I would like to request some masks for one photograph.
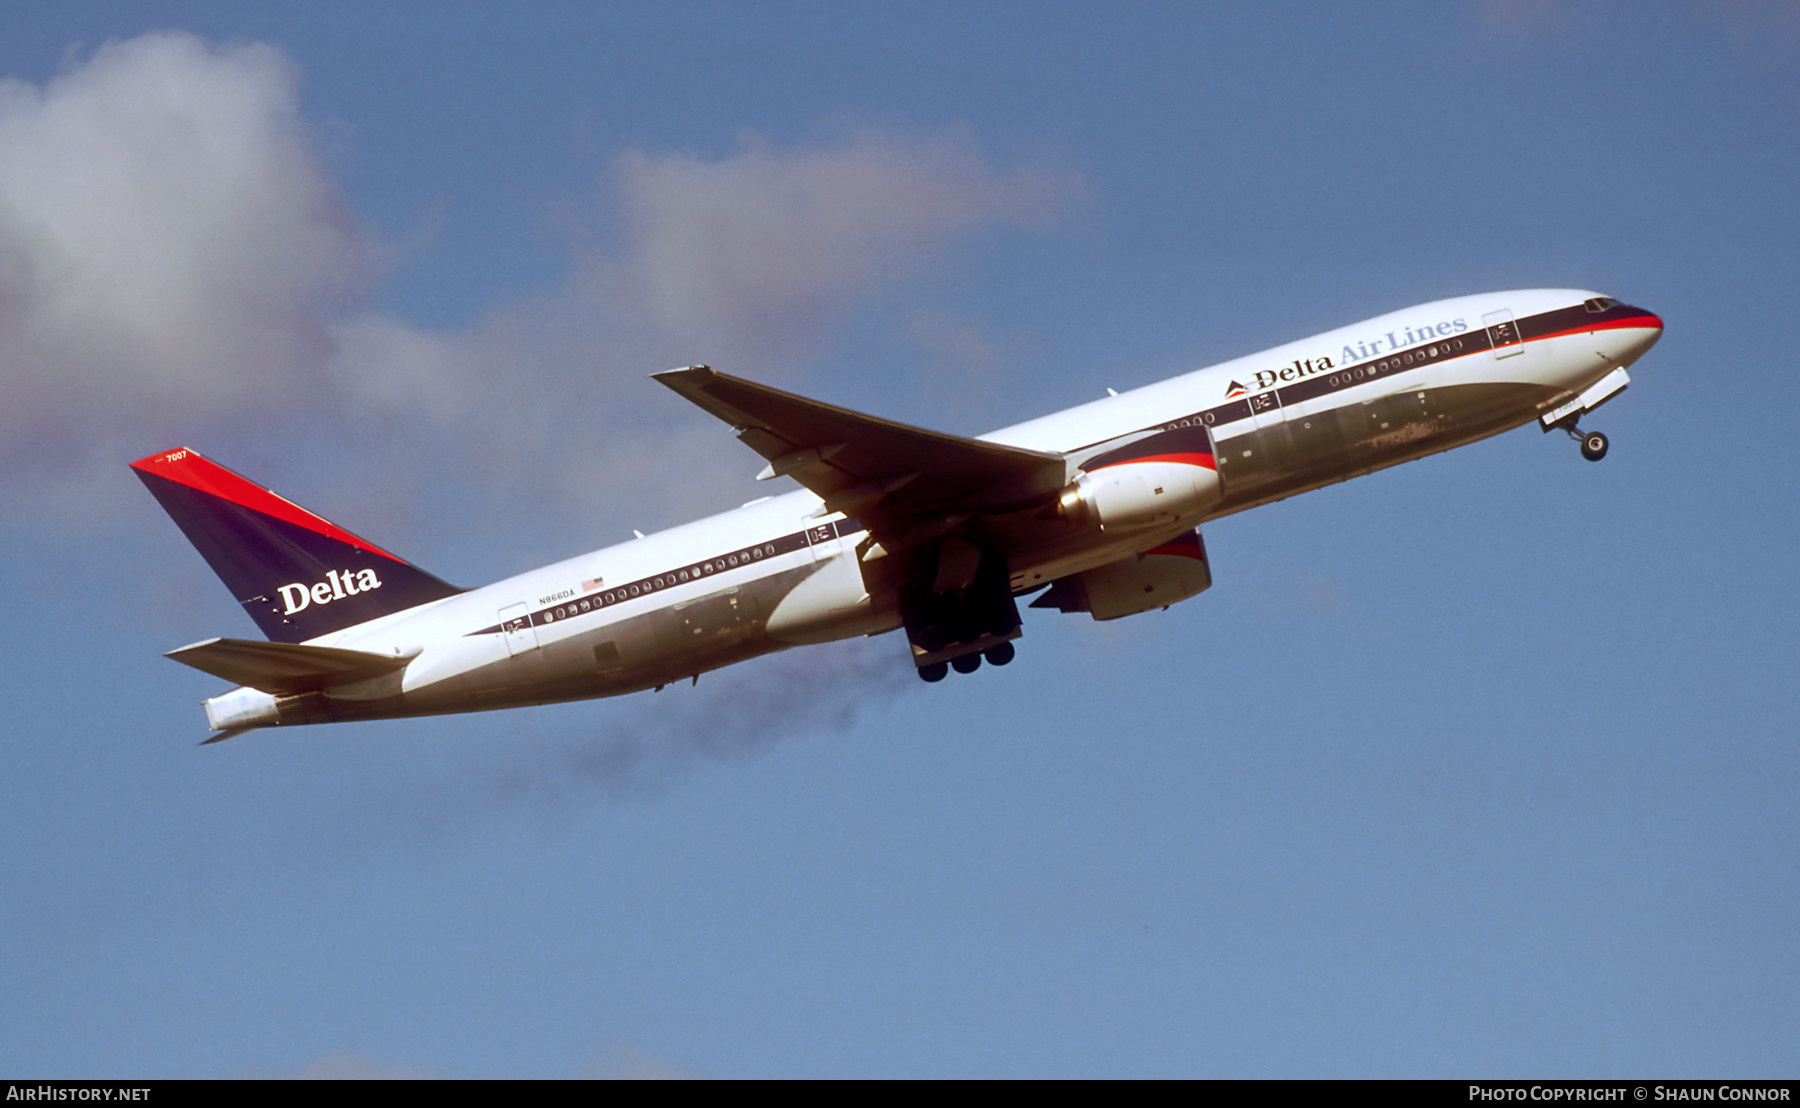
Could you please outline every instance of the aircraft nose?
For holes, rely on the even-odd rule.
[[[1635,314],[1623,321],[1619,333],[1625,347],[1623,360],[1626,365],[1634,362],[1652,347],[1661,337],[1664,325],[1661,317],[1647,310],[1631,307],[1628,311]]]

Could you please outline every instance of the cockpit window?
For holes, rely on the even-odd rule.
[[[1617,300],[1607,297],[1598,297],[1584,301],[1584,308],[1591,313],[1601,313],[1619,305]]]

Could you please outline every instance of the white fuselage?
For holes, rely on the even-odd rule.
[[[1139,552],[1213,518],[1489,436],[1558,412],[1587,395],[1590,408],[1623,386],[1623,372],[1661,333],[1648,325],[1582,326],[1582,305],[1602,298],[1580,290],[1527,290],[1445,300],[1413,307],[991,432],[983,440],[1067,456],[1071,480],[1084,460],[1132,436],[1193,423],[1208,427],[1224,497],[1189,515],[1133,530],[1046,528],[1033,513],[995,526],[1007,535],[1007,569],[1017,592]],[[404,668],[378,679],[282,700],[246,687],[207,702],[215,728],[465,711],[608,695],[654,687],[788,646],[892,630],[900,624],[899,604],[863,568],[881,553],[857,522],[821,512],[821,499],[803,489],[577,557],[312,640],[316,644],[412,658]],[[1538,338],[1522,322],[1543,320]]]

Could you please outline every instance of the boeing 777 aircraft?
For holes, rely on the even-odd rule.
[[[253,728],[471,711],[601,697],[652,688],[788,647],[903,629],[917,673],[928,682],[1012,661],[1022,625],[1017,598],[1042,590],[1030,606],[1112,619],[1170,605],[1209,588],[1212,576],[1198,527],[1208,520],[1485,438],[1530,422],[1570,433],[1590,461],[1604,457],[1608,439],[1577,421],[1628,386],[1627,368],[1661,337],[1658,316],[1586,290],[1524,290],[1443,300],[1400,311],[970,439],[936,432],[817,402],[696,365],[654,377],[722,422],[767,462],[758,479],[793,478],[803,489],[474,589],[459,589],[185,448],[153,454],[132,466],[269,640],[214,638],[170,652],[169,657],[241,686],[204,702],[214,742]]]

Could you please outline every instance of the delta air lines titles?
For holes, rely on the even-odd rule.
[[[1371,340],[1359,340],[1354,345],[1344,344],[1340,361],[1346,364],[1379,357],[1440,338],[1467,331],[1469,327],[1465,319],[1457,318],[1418,328],[1403,327],[1400,332],[1390,331]]]
[[[1279,384],[1302,379],[1355,363],[1367,361],[1469,330],[1466,319],[1457,318],[1417,327],[1405,327],[1373,337],[1343,344],[1336,363],[1329,354],[1313,358],[1297,358],[1290,364],[1279,369],[1256,371],[1249,387],[1234,380],[1227,385],[1226,398],[1231,399],[1250,391],[1267,390]]]

